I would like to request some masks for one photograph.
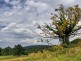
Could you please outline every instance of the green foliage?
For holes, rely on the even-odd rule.
[[[22,46],[18,44],[19,45],[15,45],[15,47],[13,49],[13,55],[20,56],[24,54],[25,50]]]
[[[79,38],[77,39],[76,39],[72,41],[71,42],[71,46],[74,47],[79,47],[77,46],[81,47],[81,39]]]
[[[2,55],[8,55],[6,56],[11,55],[12,55],[12,48],[11,47],[7,47],[2,50]]]
[[[81,39],[77,38],[79,39],[76,39],[72,41],[71,40],[71,44],[76,44],[77,45],[80,41],[81,43]]]
[[[46,45],[33,45],[35,46],[30,46],[24,47],[27,53],[25,54],[29,54],[34,52],[35,53],[39,52],[37,51],[44,52],[42,51],[48,48],[52,46]]]
[[[2,54],[2,48],[0,48],[0,57]]]

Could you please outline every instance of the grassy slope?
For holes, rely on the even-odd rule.
[[[18,57],[8,56],[2,56],[0,57],[0,61],[81,61],[81,39],[75,39],[77,40],[73,40],[75,41],[71,43],[74,45],[70,45],[73,47],[67,48],[63,48],[63,47],[59,45],[59,46],[50,47],[49,49],[45,50],[41,53],[41,52],[36,53],[32,53],[27,56]],[[79,42],[76,42],[77,41]]]

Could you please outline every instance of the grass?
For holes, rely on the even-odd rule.
[[[68,49],[59,50],[55,52],[44,51],[43,53],[39,52],[37,53],[33,53],[29,55],[30,58],[26,60],[29,61],[81,61],[81,48],[80,47],[77,47]]]
[[[80,39],[76,39],[76,41],[78,40],[78,42],[76,42],[75,41],[75,39],[73,43],[72,41],[72,47],[66,48],[63,47],[59,45],[60,46],[56,46],[50,47],[48,49],[44,50],[43,51],[43,52],[38,51],[37,53],[32,53],[28,55],[19,57],[13,56],[2,56],[0,57],[0,61],[81,61],[81,39]]]
[[[27,56],[19,56],[21,57],[15,56],[0,56],[0,61],[25,61],[23,60],[27,59]]]
[[[13,59],[17,57],[15,56],[0,56],[0,61],[6,60],[9,59]]]

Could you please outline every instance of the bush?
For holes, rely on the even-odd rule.
[[[72,47],[76,47],[81,45],[81,39],[77,38],[79,39],[76,39],[72,41],[71,42],[70,46]]]
[[[7,47],[2,50],[2,55],[12,55],[12,51],[13,52],[11,47]]]
[[[22,46],[18,44],[19,45],[15,45],[15,47],[13,49],[13,55],[20,56],[25,54],[25,50]]]

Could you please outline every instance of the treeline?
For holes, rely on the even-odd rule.
[[[25,55],[26,53],[25,54],[25,50],[21,45],[17,44],[19,45],[15,45],[14,48],[9,47],[9,46],[5,48],[4,49],[0,48],[0,56],[4,56],[7,55],[5,56],[11,55],[20,56],[21,55]]]
[[[46,48],[46,51],[49,47],[53,47],[52,46],[46,45],[32,45],[34,46],[30,46],[24,47],[27,53],[29,54],[34,52],[35,53],[39,52],[37,51],[43,52],[43,50],[45,50]]]
[[[11,55],[16,56],[27,55],[34,52],[35,53],[39,52],[38,51],[42,52],[43,50],[49,48],[47,47],[51,47],[52,46],[44,45],[39,45],[31,46],[23,47],[19,44],[17,45],[15,45],[14,48],[9,47],[9,46],[5,48],[1,49],[3,48],[0,48],[0,56],[4,56],[7,55],[5,56]]]

